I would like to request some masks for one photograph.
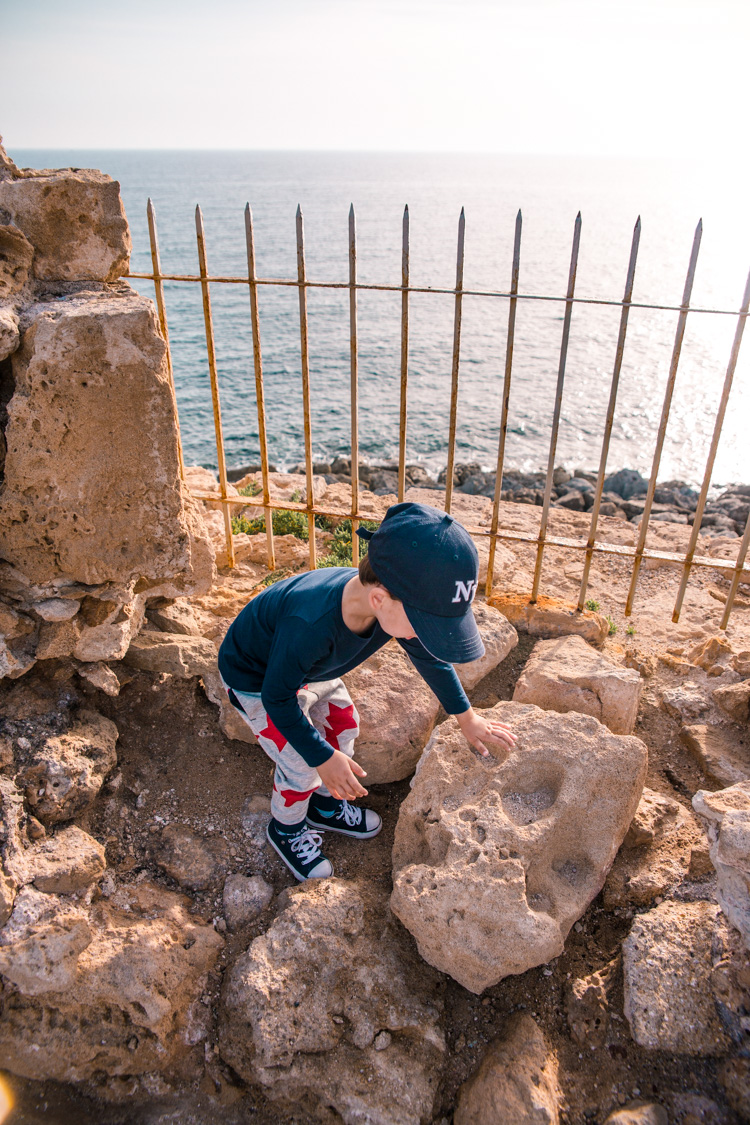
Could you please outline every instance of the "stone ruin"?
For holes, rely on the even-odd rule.
[[[128,268],[131,240],[117,182],[96,170],[19,170],[0,147],[0,592],[0,677],[18,678],[38,660],[66,656],[87,664],[122,659],[143,622],[147,600],[208,591],[213,577],[213,555],[199,511],[180,478],[173,395],[165,349],[152,304],[120,279]]]

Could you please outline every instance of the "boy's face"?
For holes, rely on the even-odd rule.
[[[403,639],[415,639],[416,634],[407,617],[402,603],[392,598],[388,592],[381,586],[374,586],[369,588],[368,596],[371,609],[384,631],[392,637]]]

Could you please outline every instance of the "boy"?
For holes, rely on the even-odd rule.
[[[358,568],[327,568],[291,577],[268,588],[245,607],[231,625],[219,652],[219,669],[230,699],[257,736],[261,746],[276,765],[267,839],[298,880],[331,876],[333,867],[320,850],[322,839],[317,829],[330,830],[363,840],[379,833],[382,819],[372,810],[355,807],[348,802],[368,794],[359,781],[366,773],[352,758],[359,719],[341,677],[395,637],[449,714],[455,714],[465,736],[485,756],[484,739],[511,747],[515,739],[506,724],[485,721],[475,714],[451,664],[476,660],[485,652],[471,608],[478,577],[478,555],[470,536],[454,518],[422,504],[402,503],[391,507],[375,533],[360,529],[360,536],[369,540],[369,552]]]

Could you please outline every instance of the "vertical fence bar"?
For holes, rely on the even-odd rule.
[[[582,220],[579,211],[575,221],[561,347],[547,472],[538,543],[534,577],[530,602],[536,602],[539,590],[546,533],[549,513],[557,440],[559,427],[564,380],[575,286]]]
[[[309,570],[315,570],[317,563],[315,539],[313,480],[310,398],[306,275],[305,264],[303,215],[299,204],[296,214],[296,227],[300,331],[305,453],[309,542]]]
[[[184,461],[171,353],[162,278],[160,266],[160,258],[155,213],[152,201],[149,196],[147,204],[147,215],[155,295],[161,332],[165,343],[168,371],[177,439],[178,463],[181,480],[185,479]]]
[[[501,417],[496,474],[496,480],[490,536],[488,567],[484,594],[489,597],[492,591],[499,519],[499,506],[501,491],[508,418],[516,312],[520,265],[520,250],[522,227],[522,214],[520,208],[516,216],[512,270],[507,334],[505,368],[502,397]]]
[[[259,436],[263,497],[267,543],[267,564],[270,571],[276,570],[272,513],[269,502],[270,496],[268,457],[262,362],[256,276],[252,212],[248,201],[245,210],[245,224],[252,331],[254,368]]]
[[[699,220],[695,232],[674,342],[669,372],[647,494],[636,546],[630,585],[625,608],[625,616],[631,615],[648,529],[650,516],[657,479],[679,361],[702,235],[702,220]]]
[[[402,287],[401,320],[400,413],[399,444],[398,493],[398,500],[403,502],[405,488],[407,418],[408,351],[409,341],[409,295],[408,291],[410,267],[409,228],[409,208],[405,205],[402,224]]]
[[[591,514],[590,528],[577,608],[580,613],[584,609],[586,592],[592,560],[604,483],[607,462],[626,336],[641,229],[640,215],[635,225],[632,240],[630,257],[626,279],[614,367],[605,424],[595,496]]]
[[[356,533],[359,524],[357,519],[359,486],[358,417],[358,354],[356,270],[357,261],[356,238],[356,221],[354,207],[351,203],[349,215],[349,278],[350,338],[351,402],[351,515],[352,565],[357,568],[359,561],[359,538]]]
[[[446,470],[445,511],[449,513],[451,509],[454,470],[458,391],[462,304],[463,275],[464,267],[465,222],[464,210],[462,207],[459,219],[458,230],[454,320],[453,352],[452,365],[448,460]]]
[[[228,491],[217,371],[207,264],[203,218],[199,204],[195,212],[196,231],[197,239],[208,361],[212,395],[221,499],[224,518],[228,567],[233,567],[235,562],[233,545],[230,508],[227,501]]]
[[[722,630],[726,629],[740,582],[741,577],[750,542],[750,517],[748,517],[745,530],[740,545],[738,555],[732,580],[720,626]]]
[[[720,402],[716,419],[703,482],[694,517],[693,528],[686,553],[682,579],[673,612],[672,622],[678,621],[687,586],[714,466],[715,458],[725,416],[727,404],[732,385],[750,303],[750,273],[747,279],[741,308],[737,323]]]

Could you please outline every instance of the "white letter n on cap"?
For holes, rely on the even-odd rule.
[[[452,602],[459,603],[462,599],[470,603],[473,599],[477,586],[477,582],[472,580],[467,583],[460,581],[456,581],[456,592]]]

